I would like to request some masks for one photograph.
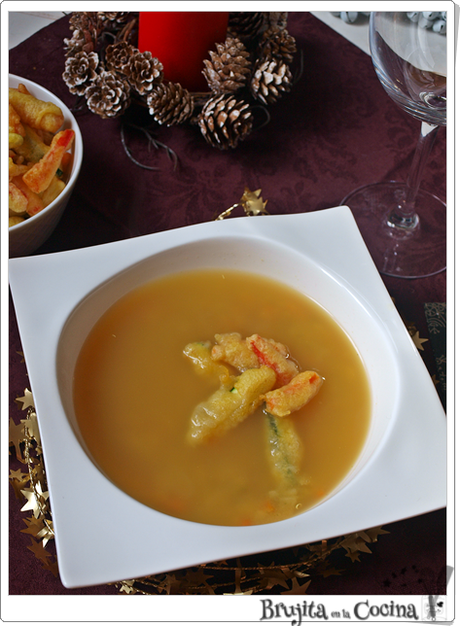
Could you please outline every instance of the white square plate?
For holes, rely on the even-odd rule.
[[[311,213],[282,216],[244,217],[206,223],[88,248],[10,260],[10,281],[27,368],[38,417],[46,467],[60,573],[63,584],[71,588],[130,579],[242,555],[278,549],[334,537],[432,511],[446,506],[446,418],[431,378],[385,288],[365,246],[348,207],[339,207]],[[71,400],[71,382],[76,357],[91,326],[112,303],[139,284],[170,272],[211,266],[247,270],[280,280],[310,296],[330,312],[354,341],[366,365],[372,392],[372,418],[370,430],[362,455],[340,486],[322,503],[296,517],[277,523],[245,527],[222,527],[188,522],[154,511],[117,489],[93,464],[80,441]],[[89,529],[83,541],[78,539],[83,516]]]

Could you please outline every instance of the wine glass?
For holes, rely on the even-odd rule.
[[[446,35],[421,27],[417,21],[412,21],[406,12],[375,12],[370,15],[369,37],[372,60],[378,77],[388,95],[404,110],[421,121],[421,131],[407,180],[403,183],[391,181],[371,184],[355,190],[341,202],[351,209],[377,268],[382,274],[404,278],[412,278],[429,276],[444,270],[446,266],[446,205],[436,195],[420,189],[422,173],[439,128],[446,124]]]

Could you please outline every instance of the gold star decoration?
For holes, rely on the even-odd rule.
[[[281,593],[281,595],[304,595],[307,589],[311,583],[311,580],[309,580],[300,586],[297,578],[293,578],[292,581],[292,585],[291,589],[288,590]]]
[[[52,522],[47,522],[41,530],[37,533],[36,537],[42,540],[42,545],[45,547],[49,540],[53,539],[54,537],[54,532],[52,524]]]
[[[21,422],[24,426],[24,432],[32,438],[34,439],[37,444],[36,450],[37,454],[41,454],[42,451],[41,446],[41,441],[36,412],[31,408],[29,408],[27,417],[25,420],[21,420]]]
[[[193,569],[189,571],[189,581],[192,586],[194,585],[198,586],[202,585],[206,585],[208,579],[212,578],[212,574],[205,574],[203,567],[197,569]]]
[[[240,202],[247,216],[248,215],[258,215],[267,214],[266,207],[267,201],[263,201],[261,194],[261,189],[256,190],[255,192],[252,192],[246,187],[243,195]]]
[[[22,490],[21,491],[27,501],[21,509],[23,511],[32,510],[35,517],[38,518],[40,515],[44,505],[45,500],[49,497],[49,493],[47,491],[43,493],[40,482],[36,483],[35,488]]]
[[[417,331],[412,334],[411,332],[411,336],[417,349],[424,352],[424,348],[422,344],[428,341],[428,339],[422,338],[420,338],[419,333],[419,331]]]
[[[324,569],[321,573],[323,577],[323,578],[327,578],[330,576],[338,576],[342,574],[343,570],[338,570],[334,567],[329,567],[331,568]]]
[[[346,551],[346,555],[353,561],[360,561],[360,552],[364,552],[371,553],[371,550],[367,547],[366,539],[361,536],[360,537],[360,533],[352,533],[345,538],[341,543],[341,547],[343,547]]]
[[[53,556],[47,551],[46,551],[42,543],[37,543],[32,538],[32,544],[27,548],[32,551],[37,558],[44,563],[47,564],[49,563],[49,559]]]
[[[424,352],[424,348],[422,344],[430,339],[421,338],[414,322],[407,319],[405,317],[400,311],[399,313],[402,320],[417,349]],[[396,307],[396,302],[394,298],[392,298],[393,302]]]
[[[42,567],[46,570],[50,571],[54,576],[56,579],[58,575],[58,565],[57,561],[45,562],[42,561]]]
[[[289,584],[286,581],[287,574],[286,569],[278,566],[272,561],[270,565],[264,568],[260,568],[259,571],[264,588],[268,590],[276,586],[281,586],[287,589]]]
[[[121,585],[118,592],[123,593],[128,595],[132,594],[136,594],[136,590],[133,585],[134,585],[134,580],[128,580],[124,581],[121,581]]]
[[[44,527],[43,518],[28,517],[23,520],[27,527],[28,528],[21,529],[21,533],[29,534],[35,537],[37,537]]]
[[[233,211],[239,207],[243,208],[245,215],[249,216],[268,215],[268,211],[266,209],[266,205],[268,201],[264,201],[261,195],[261,188],[255,191],[251,191],[246,186],[244,192],[239,202],[233,205],[225,211],[216,216],[214,220],[221,220],[229,216]]]
[[[17,499],[22,500],[21,490],[25,488],[28,483],[30,479],[28,474],[23,473],[19,468],[18,470],[10,470],[10,474],[9,476],[10,482],[14,490]]]
[[[34,400],[31,391],[26,388],[24,392],[24,396],[16,398],[16,403],[21,404],[22,404],[22,410],[24,410],[30,407],[34,409]]]
[[[24,426],[22,423],[16,424],[10,416],[9,423],[9,442],[15,449],[16,458],[22,463],[25,463],[21,450],[21,444],[24,439]]]

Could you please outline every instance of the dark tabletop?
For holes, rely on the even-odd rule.
[[[83,165],[75,191],[55,232],[36,254],[79,248],[210,220],[240,200],[245,187],[261,190],[270,214],[307,212],[335,206],[354,188],[371,182],[405,179],[419,132],[419,123],[396,106],[384,92],[373,69],[370,57],[307,12],[289,13],[288,28],[303,56],[303,69],[291,92],[269,108],[270,122],[257,128],[235,149],[221,151],[208,145],[192,125],[170,128],[156,127],[155,136],[179,156],[176,169],[164,150],[149,150],[141,135],[129,131],[126,139],[135,158],[159,169],[145,170],[129,159],[121,142],[121,118],[104,120],[84,109],[76,114],[85,143]],[[337,554],[335,566],[340,575],[314,577],[306,594],[391,594],[444,594],[446,587],[446,510],[440,510],[384,526],[386,533],[354,562]],[[9,66],[10,72],[39,83],[60,97],[71,109],[77,104],[61,77],[65,61],[63,39],[71,36],[67,16],[37,33],[10,51]],[[10,507],[10,594],[118,594],[114,585],[68,590],[62,586],[57,573],[46,569],[30,549],[31,538],[24,530],[22,506],[11,488]],[[382,277],[403,319],[419,332],[419,338],[429,338],[424,304],[446,302],[446,272],[427,278],[410,280]],[[24,395],[28,382],[13,306],[10,300],[10,416],[16,424],[25,417],[15,399]],[[421,186],[446,199],[446,134],[442,128],[430,156]],[[432,376],[437,374],[432,344],[428,341],[422,344],[421,354]],[[12,455],[9,468],[17,468]],[[53,540],[45,548],[52,554]]]

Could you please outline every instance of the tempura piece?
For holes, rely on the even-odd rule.
[[[58,176],[54,176],[49,186],[45,191],[40,194],[41,200],[42,198],[44,208],[46,207],[58,197],[65,187],[65,183]]]
[[[26,213],[27,206],[28,200],[26,196],[13,182],[9,182],[9,214],[16,214],[21,215]]]
[[[300,463],[302,451],[302,447],[300,439],[291,420],[289,419],[280,419],[266,411],[266,422],[268,449],[268,456],[272,472],[278,481],[292,486],[297,484],[298,476],[300,469]]]
[[[274,371],[268,367],[263,366],[259,368],[247,370],[236,378],[234,386],[231,390],[222,387],[212,394],[208,400],[199,404],[195,409],[192,415],[188,438],[191,443],[197,443],[205,441],[215,436],[219,436],[240,423],[255,411],[262,403],[262,395],[272,388],[276,378]]]
[[[44,207],[44,203],[41,197],[30,189],[24,182],[23,177],[19,176],[14,178],[12,182],[13,182],[20,191],[26,196],[27,200],[26,212],[28,216],[33,216],[40,212]]]
[[[70,148],[75,136],[75,132],[70,129],[66,129],[57,133],[52,140],[50,148],[46,155],[27,172],[23,177],[24,181],[32,191],[38,194],[45,190],[49,185],[60,166],[62,158],[66,151]]]
[[[224,364],[216,362],[211,356],[211,344],[208,340],[204,342],[195,342],[187,344],[183,351],[184,355],[192,361],[195,371],[199,374],[212,377],[216,377],[222,384],[230,384],[233,380],[228,369]]]
[[[44,143],[42,138],[35,129],[27,125],[24,126],[25,132],[22,144],[14,148],[17,155],[23,156],[26,160],[32,163],[37,163],[50,150],[50,146]]]
[[[27,124],[35,128],[41,129],[56,133],[64,122],[64,116],[60,108],[56,105],[50,102],[45,102],[40,100],[29,94],[23,93],[17,89],[13,88],[9,88],[9,102],[14,108],[19,115],[23,123]]]
[[[217,343],[212,349],[212,358],[217,361],[223,361],[230,364],[240,372],[253,368],[259,367],[259,362],[256,356],[248,347],[245,341],[240,334],[236,332],[231,333],[216,334],[215,339]]]
[[[24,221],[24,218],[20,216],[16,215],[14,216],[9,216],[9,227],[15,226],[16,225]]]
[[[27,88],[23,83],[19,83],[17,88],[20,93],[31,95]]]
[[[25,134],[24,126],[22,125],[20,116],[11,104],[9,104],[9,134],[16,134],[23,137]]]
[[[307,404],[318,392],[324,381],[325,380],[314,371],[305,371],[298,374],[286,385],[280,388],[269,391],[263,396],[266,403],[266,408],[269,413],[278,417],[284,417],[298,410]]]
[[[246,339],[247,345],[250,349],[257,357],[260,364],[270,367],[276,372],[276,387],[282,387],[292,380],[299,372],[297,364],[285,355],[289,354],[286,347],[284,353],[280,350],[279,345],[283,345],[264,338],[257,334],[254,334]]]
[[[27,172],[30,167],[29,165],[23,164],[19,164],[15,163],[11,157],[9,157],[9,178],[10,180],[16,177],[17,176],[21,176],[26,172]]]
[[[9,141],[8,143],[9,149],[15,149],[22,145],[24,138],[20,135],[16,133],[13,133],[9,132]]]

